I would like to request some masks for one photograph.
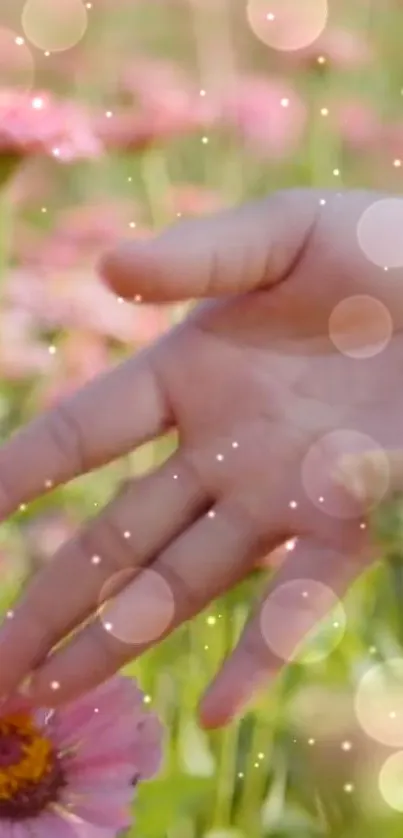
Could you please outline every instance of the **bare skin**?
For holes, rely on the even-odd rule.
[[[268,200],[208,219],[182,223],[150,242],[125,245],[103,259],[102,274],[116,293],[132,301],[137,294],[149,302],[203,299],[186,320],[154,345],[69,398],[57,410],[38,417],[0,449],[1,513],[3,519],[22,503],[42,494],[49,479],[53,487],[126,453],[171,427],[178,430],[179,444],[173,457],[151,474],[127,484],[119,496],[56,555],[52,563],[35,578],[0,631],[0,693],[16,688],[34,668],[29,690],[35,701],[56,706],[95,686],[248,575],[259,557],[294,536],[298,543],[271,580],[238,645],[201,702],[200,716],[204,726],[223,725],[242,709],[256,688],[278,673],[310,626],[315,625],[332,602],[322,592],[331,589],[339,598],[370,563],[372,554],[365,523],[366,505],[344,489],[333,470],[344,453],[343,436],[322,437],[334,431],[356,431],[388,450],[400,447],[403,361],[403,271],[385,272],[367,260],[357,242],[357,224],[365,208],[382,196],[369,193],[321,194],[308,190],[276,194]],[[336,304],[353,295],[371,295],[386,305],[392,316],[394,331],[387,346],[372,358],[354,360],[340,352],[329,337],[329,318]],[[146,621],[141,642],[121,642],[96,613],[105,587],[116,572],[128,583],[122,592],[136,638],[140,613]],[[262,633],[261,610],[285,582],[312,580],[328,587],[315,586],[303,619],[291,585],[282,590],[281,602],[287,617]],[[142,573],[132,578],[120,573],[148,567],[165,578],[173,595],[174,609],[162,626],[164,607],[158,597],[142,609]],[[321,439],[312,479],[304,480],[307,451]],[[357,317],[345,327],[365,342],[365,324]],[[61,648],[53,647],[73,629],[79,629]],[[287,653],[277,657],[278,637]]]

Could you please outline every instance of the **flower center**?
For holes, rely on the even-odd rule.
[[[33,817],[51,802],[56,800],[58,791],[65,784],[59,761],[50,741],[39,731],[28,713],[20,712],[0,719],[0,818],[21,819]]]

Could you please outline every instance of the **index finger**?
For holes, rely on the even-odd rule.
[[[70,480],[105,464],[159,434],[171,424],[172,420],[158,370],[158,355],[162,348],[158,343],[149,350],[140,353],[112,370],[99,376],[79,391],[35,419],[19,431],[0,448],[0,519],[4,519],[21,505]]]

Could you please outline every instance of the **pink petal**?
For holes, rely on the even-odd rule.
[[[27,829],[24,834],[24,838],[79,838],[80,834],[78,830],[81,825],[75,823],[69,819],[68,812],[65,817],[55,812],[46,811],[34,819],[27,821]]]
[[[70,811],[74,811],[74,815],[96,826],[116,828],[116,831],[129,827],[131,823],[131,817],[130,808],[134,792],[132,788],[121,791],[115,791],[111,794],[104,794],[95,792],[86,797],[80,794],[73,794],[70,789],[66,790],[62,798],[62,803],[68,807]]]
[[[15,834],[13,830],[14,824],[9,821],[0,822],[0,838],[28,838],[26,830],[16,832]],[[19,825],[17,828],[19,829]]]
[[[102,719],[104,712],[110,721],[112,707],[114,716],[119,717],[124,710],[130,710],[134,717],[144,711],[142,694],[133,681],[122,676],[116,676],[102,685],[66,707],[57,714],[58,735],[62,741],[63,736],[70,737],[71,733],[81,728],[88,722],[93,721],[94,715]],[[95,708],[98,708],[98,714],[94,713]]]
[[[94,766],[86,766],[85,762],[81,765],[72,764],[68,771],[67,777],[69,789],[83,793],[89,788],[108,791],[113,790],[118,790],[132,785],[136,772],[132,763],[113,764],[105,767],[103,763],[98,763]]]

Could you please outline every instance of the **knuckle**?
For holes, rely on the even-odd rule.
[[[119,524],[114,513],[107,510],[91,525],[85,527],[78,537],[80,552],[87,556],[100,556],[104,565],[112,574],[127,570],[136,564],[136,556],[133,547],[132,539],[125,537],[125,532]]]
[[[69,471],[73,470],[75,474],[80,474],[86,470],[85,454],[85,447],[83,439],[83,433],[79,423],[67,406],[59,404],[49,417],[48,431],[49,435],[53,441],[59,454],[68,465]]]

